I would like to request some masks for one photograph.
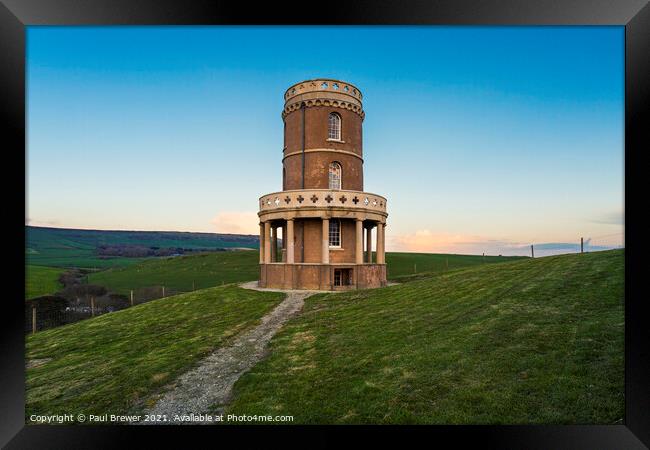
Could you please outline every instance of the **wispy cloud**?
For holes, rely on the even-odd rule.
[[[594,223],[613,225],[624,225],[624,214],[623,209],[619,211],[614,211],[604,212],[598,215],[594,219],[590,220]]]
[[[259,234],[259,218],[255,212],[220,212],[212,219],[211,223],[214,227],[216,232],[220,233],[243,234]]]
[[[413,234],[390,236],[388,250],[395,251],[438,253],[476,254],[499,255],[531,255],[531,243],[534,247],[535,256],[544,256],[568,253],[575,253],[580,251],[580,242],[527,243],[476,236],[446,233],[434,233],[428,230],[419,230]],[[592,246],[592,239],[587,237],[584,241],[584,251],[596,251],[617,248],[623,246],[614,244],[610,245],[601,244]]]
[[[419,230],[412,234],[391,236],[389,239],[389,249],[393,251],[421,252],[432,253],[491,254],[504,254],[503,252],[508,250],[517,249],[524,244],[522,243],[476,236],[440,232],[436,233],[426,230]]]

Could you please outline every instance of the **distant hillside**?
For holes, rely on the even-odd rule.
[[[243,235],[208,233],[140,231],[80,230],[26,226],[26,263],[40,266],[102,268],[128,265],[153,256],[165,256],[203,251],[213,251],[240,248],[259,249],[259,238],[255,235]]]

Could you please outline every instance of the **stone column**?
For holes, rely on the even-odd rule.
[[[271,230],[272,234],[272,236],[271,241],[272,239],[271,248],[271,258],[272,262],[277,262],[277,250],[278,246],[277,237],[277,226],[272,226]]]
[[[286,240],[287,234],[287,228],[286,221],[285,223],[282,227],[282,248],[281,261],[284,263],[286,263],[287,254],[286,256],[287,248],[287,238]]]
[[[294,220],[290,218],[287,222],[286,230],[287,230],[286,242],[287,254],[287,263],[292,264],[294,263]]]
[[[382,264],[385,262],[384,257],[384,245],[385,247],[384,238],[384,224],[378,221],[377,226],[377,251],[376,260],[377,264]]]
[[[264,262],[268,264],[271,262],[271,250],[270,227],[270,222],[266,221],[264,224]]]
[[[329,264],[329,219],[323,217],[322,222],[322,248],[321,263],[325,264]]]
[[[362,219],[356,219],[356,241],[355,260],[356,264],[363,264],[363,223]]]
[[[366,238],[366,262],[370,264],[372,263],[372,236],[371,232],[373,227],[369,226],[366,231],[367,231]]]
[[[260,231],[259,240],[260,244],[259,253],[259,263],[261,264],[265,262],[264,257],[264,247],[265,243],[264,238],[264,230],[265,228],[264,223],[260,223]]]

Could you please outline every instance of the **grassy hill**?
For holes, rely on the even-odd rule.
[[[175,248],[190,250],[208,250],[236,248],[259,248],[258,236],[249,235],[236,235],[209,233],[129,231],[84,230],[51,228],[26,226],[26,258],[28,264],[59,267],[103,268],[129,265],[143,261],[143,257],[108,256],[99,254],[98,250],[100,246],[156,249]]]
[[[444,271],[486,264],[512,261],[528,258],[521,256],[492,256],[470,255],[446,254],[416,253],[402,253],[392,252],[386,254],[386,259],[388,270],[388,278],[397,281],[401,279],[426,276]]]
[[[26,338],[26,360],[31,367],[26,370],[26,417],[35,414],[121,413],[142,408],[142,399],[175,378],[232,336],[251,327],[283,299],[283,294],[251,291],[232,286],[224,286],[158,300],[55,329],[39,332]]]
[[[270,356],[242,377],[235,386],[235,399],[225,413],[294,415],[296,423],[432,423],[439,424],[622,423],[624,405],[624,251],[615,251],[548,257],[462,269],[387,288],[317,296],[307,299],[303,314],[290,322],[271,342]]]
[[[255,251],[233,251],[231,252],[219,252],[169,258],[156,258],[131,266],[116,268],[90,274],[88,278],[90,283],[104,286],[114,292],[126,294],[132,289],[163,285],[174,291],[191,291],[194,283],[194,289],[200,289],[216,286],[227,283],[257,280],[259,273],[259,254]]]
[[[26,298],[31,298],[54,293],[63,287],[59,281],[59,276],[63,273],[63,269],[48,267],[44,267],[32,265],[28,265],[26,268],[26,278],[25,282]]]
[[[155,258],[137,264],[89,274],[89,283],[103,285],[115,292],[126,294],[132,289],[163,285],[175,291],[191,291],[193,281],[195,289],[217,286],[226,283],[256,280],[259,274],[259,256],[257,252],[249,251],[223,252],[167,258]],[[446,271],[448,264],[449,270],[488,263],[513,261],[522,257],[511,257],[459,255],[402,253],[387,253],[387,259],[389,278],[396,279],[413,276],[414,270],[417,270],[417,277],[428,276],[432,273]]]
[[[226,413],[294,415],[296,423],[621,423],[623,415],[624,275],[624,251],[619,250],[577,255],[567,255],[476,266],[428,275],[421,279],[386,288],[315,296],[307,299],[304,312],[289,322],[272,341],[269,357],[243,376],[235,386],[235,398]],[[228,285],[162,299],[66,326],[37,333],[26,338],[27,378],[27,414],[112,412],[121,413],[140,411],[148,398],[232,336],[252,326],[282,300],[282,294],[251,291]]]

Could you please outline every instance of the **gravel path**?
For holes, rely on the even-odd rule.
[[[175,415],[205,414],[211,406],[219,405],[216,415],[220,413],[229,400],[233,386],[243,373],[249,370],[265,356],[265,348],[269,341],[288,320],[303,308],[304,299],[318,291],[280,291],[288,293],[286,298],[268,314],[261,319],[261,323],[256,327],[239,335],[228,347],[220,348],[200,362],[199,366],[182,375],[175,381],[173,389],[163,394],[154,407],[145,413],[167,415],[168,420],[167,424],[180,424],[173,421]],[[245,288],[256,289],[256,282],[240,285]],[[143,424],[152,422],[137,422]]]

